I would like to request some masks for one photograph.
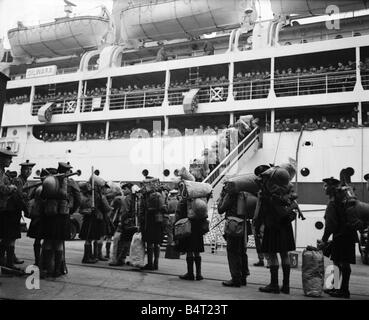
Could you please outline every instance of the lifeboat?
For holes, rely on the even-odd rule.
[[[105,17],[95,16],[79,16],[77,17],[69,17],[57,18],[54,22],[42,24],[36,26],[26,27],[19,23],[17,28],[12,29],[8,31],[8,37],[11,47],[12,56],[16,59],[19,58],[52,58],[64,56],[78,55],[88,50],[94,49],[100,46],[103,42],[109,31],[109,19]]]
[[[237,28],[243,20],[246,8],[254,8],[259,11],[268,10],[278,16],[285,16],[292,15],[303,17],[326,14],[326,10],[332,5],[336,5],[340,12],[345,12],[366,9],[367,1],[323,0],[221,0],[126,0],[114,0],[112,13],[116,28],[116,42],[127,42],[137,40],[151,40],[156,41],[189,38],[194,38],[204,34],[230,29]]]

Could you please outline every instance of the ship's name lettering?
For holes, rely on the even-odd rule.
[[[27,69],[26,76],[26,78],[31,78],[45,76],[49,76],[54,75],[56,74],[57,66],[55,65],[51,66],[49,66],[37,68]]]

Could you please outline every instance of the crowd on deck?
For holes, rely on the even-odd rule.
[[[45,142],[67,141],[76,141],[77,137],[76,133],[69,132],[65,133],[67,132],[52,133],[42,132],[41,133],[39,138],[43,140]]]
[[[8,104],[22,104],[30,101],[30,96],[26,94],[24,95],[20,95],[15,97],[11,97],[5,102]]]

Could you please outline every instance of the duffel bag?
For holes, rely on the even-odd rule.
[[[322,295],[324,283],[324,257],[322,251],[318,251],[318,249],[311,247],[307,247],[302,254],[302,278],[304,294],[310,297],[319,297]]]
[[[184,219],[179,220],[175,223],[174,228],[174,234],[176,239],[183,239],[189,237],[191,234],[191,223],[189,219],[188,218],[184,218]]]
[[[181,191],[182,196],[188,198],[192,199],[199,198],[203,198],[207,197],[211,194],[212,190],[212,186],[210,185],[211,184],[192,181],[183,181],[183,184],[180,185]]]
[[[130,264],[135,267],[139,267],[140,268],[145,266],[145,248],[144,243],[142,239],[142,234],[139,232],[133,235],[130,247]]]
[[[253,219],[258,199],[257,198],[257,197],[249,193],[245,192],[240,192],[238,196],[237,203],[237,215],[240,216],[245,217],[248,219]]]
[[[253,194],[257,194],[260,188],[257,182],[258,177],[251,173],[252,174],[248,174],[236,176],[228,179],[225,183],[225,191],[229,193],[233,193],[246,192]]]
[[[191,220],[199,220],[208,218],[208,210],[207,203],[206,199],[202,198],[197,198],[195,199],[187,200],[187,217]]]
[[[245,230],[245,222],[243,219],[235,217],[228,217],[226,220],[224,229],[224,233],[226,236],[233,237],[243,237]]]

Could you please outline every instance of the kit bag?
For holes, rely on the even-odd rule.
[[[230,178],[225,182],[225,191],[232,194],[242,192],[249,192],[247,193],[257,194],[260,188],[257,182],[258,177],[253,174],[244,174],[246,175],[241,175]]]
[[[211,193],[212,191],[212,187],[210,184],[206,183],[191,181],[183,181],[180,185],[181,192],[183,197],[192,199],[199,198],[204,198],[208,197]]]
[[[249,193],[245,192],[240,192],[237,199],[237,215],[242,217],[246,217],[248,219],[253,219],[258,199],[257,197]]]
[[[189,237],[191,234],[191,223],[189,219],[188,218],[184,218],[184,219],[179,220],[175,223],[174,228],[174,235],[176,239],[183,239]]]
[[[187,200],[187,217],[191,220],[198,220],[207,219],[208,217],[208,210],[207,203],[206,199],[202,198],[197,198],[195,199]]]
[[[324,283],[324,257],[323,252],[313,247],[308,246],[303,252],[302,255],[302,276],[303,290],[305,295],[311,297],[321,297],[322,295]]]
[[[227,236],[232,237],[244,237],[245,227],[244,223],[245,223],[244,219],[239,218],[235,217],[227,217],[225,224],[224,230],[224,234]]]
[[[141,268],[145,266],[145,248],[144,243],[142,239],[142,235],[139,231],[133,235],[130,247],[130,263],[132,266]]]

